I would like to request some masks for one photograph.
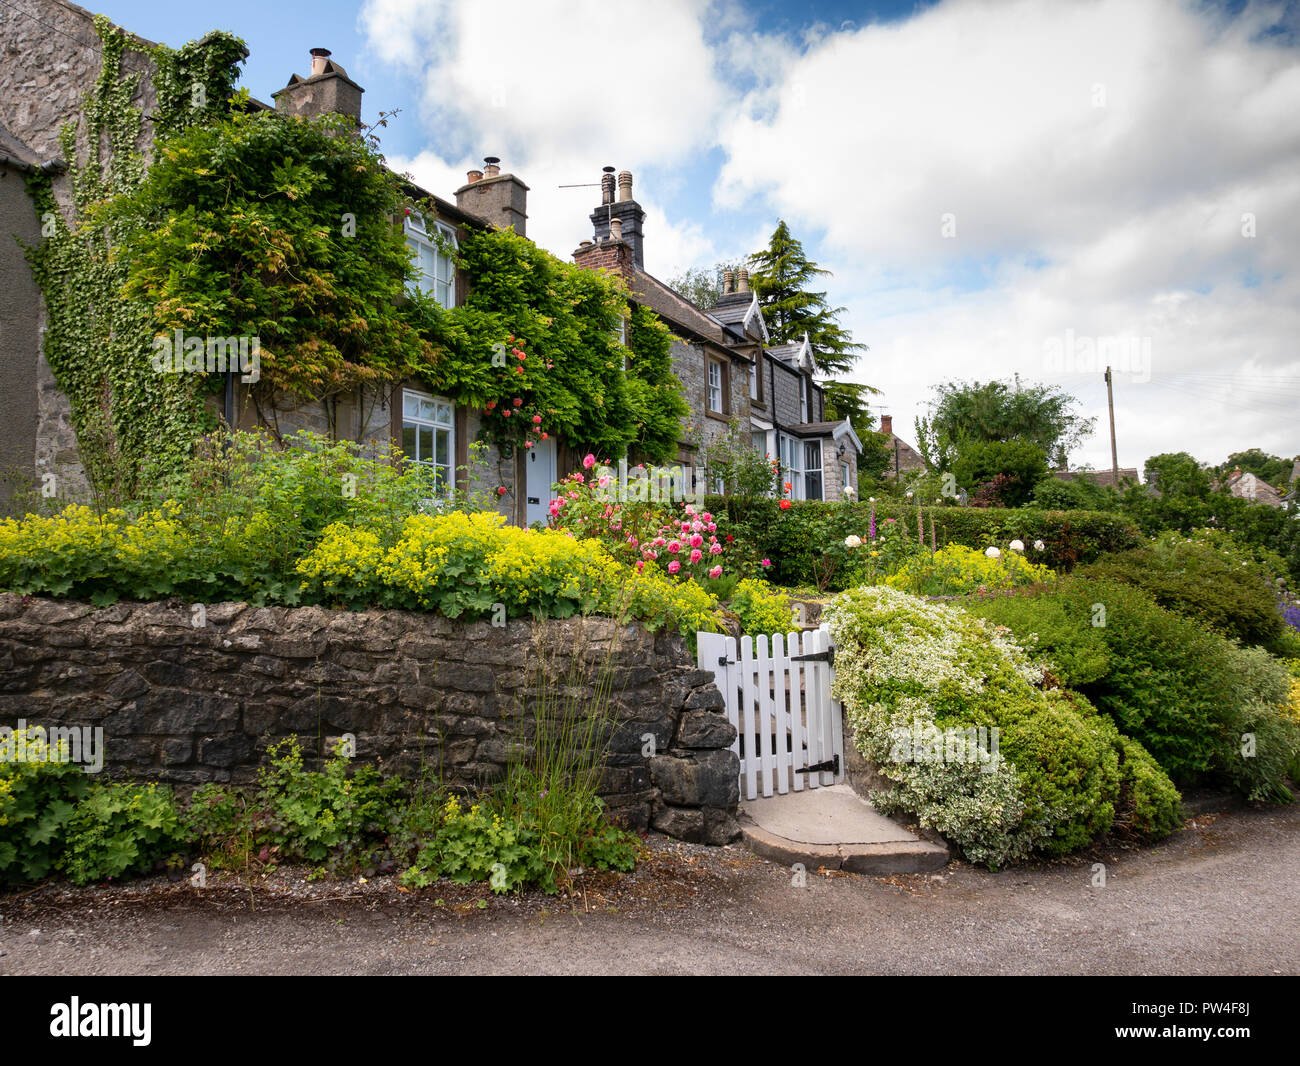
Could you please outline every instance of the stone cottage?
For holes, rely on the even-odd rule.
[[[756,293],[750,290],[747,270],[725,272],[723,290],[716,307],[707,312],[644,270],[644,211],[634,197],[632,173],[605,167],[601,179],[602,201],[590,214],[594,237],[582,241],[572,257],[580,267],[620,274],[634,302],[654,311],[673,331],[672,362],[692,413],[679,444],[678,460],[689,467],[697,464],[699,447],[725,432],[730,422],[737,421],[757,449],[780,460],[791,498],[839,500],[846,485],[855,487],[861,444],[847,420],[826,420],[823,388],[817,384],[815,355],[806,336],[799,343],[772,345]]]

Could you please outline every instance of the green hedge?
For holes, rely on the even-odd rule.
[[[729,517],[728,529],[760,558],[771,559],[770,580],[783,586],[818,584],[818,577],[832,571],[825,585],[834,591],[844,587],[843,577],[834,572],[838,558],[845,555],[844,540],[850,533],[866,539],[872,506],[869,502],[845,503],[794,501],[783,511],[777,499],[710,497],[706,508]],[[1135,525],[1121,516],[1106,512],[954,507],[920,507],[927,544],[933,519],[937,545],[960,544],[981,550],[995,543],[1004,548],[1011,539],[1021,539],[1027,547],[1041,539],[1045,550],[1030,555],[1031,561],[1065,571],[1107,553],[1135,548],[1144,543]],[[918,507],[882,500],[875,504],[878,527],[891,517],[906,527],[915,538]]]

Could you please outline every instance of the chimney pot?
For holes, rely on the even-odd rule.
[[[613,204],[615,197],[615,180],[614,167],[610,166],[603,167],[601,180],[602,198],[602,205]]]
[[[892,435],[892,415],[882,415],[880,432],[883,434]]]
[[[622,241],[622,218],[615,217],[610,219],[610,232],[612,240],[617,241]]]
[[[632,190],[632,172],[624,170],[618,174],[618,189],[619,193],[618,198],[619,202],[630,201],[633,199]]]
[[[484,177],[483,171],[475,169],[467,172],[467,183],[471,183],[471,184],[480,180]]]
[[[496,177],[500,172],[500,158],[491,156],[484,159],[484,175],[488,178]]]
[[[314,76],[325,73],[326,65],[328,59],[332,53],[329,49],[323,48],[310,48],[311,63],[310,67],[311,75]]]
[[[733,270],[728,269],[723,271],[723,294],[729,294],[734,291],[735,281],[735,274]]]
[[[737,276],[737,292],[749,292],[749,273],[747,269],[740,269]]]
[[[581,240],[579,246],[581,248],[587,248],[592,246],[593,241],[589,240]]]

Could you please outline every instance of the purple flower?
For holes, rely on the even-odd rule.
[[[1300,631],[1300,606],[1290,606],[1283,613],[1284,620],[1293,628]]]

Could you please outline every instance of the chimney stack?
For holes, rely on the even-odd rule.
[[[723,271],[723,294],[729,294],[734,291],[735,277],[734,271],[728,269]]]
[[[749,274],[748,270],[743,268],[739,270],[737,277],[737,292],[749,292]]]
[[[512,227],[518,236],[526,236],[527,202],[528,186],[512,174],[501,172],[499,156],[484,157],[484,169],[467,171],[467,183],[456,191],[457,206],[462,210],[480,217],[504,229]]]
[[[319,47],[310,49],[310,74],[305,78],[292,74],[286,87],[272,94],[278,111],[295,116],[314,117],[329,113],[337,113],[347,115],[359,124],[361,115],[361,98],[364,90],[348,77],[344,68],[330,58],[331,50]]]
[[[596,245],[604,244],[611,238],[615,241],[621,240],[630,250],[632,266],[644,270],[643,245],[643,228],[645,212],[632,197],[632,175],[630,171],[620,171],[615,179],[614,166],[603,167],[601,180],[602,202],[590,215]],[[618,223],[618,234],[614,236],[614,222]],[[618,193],[616,200],[614,194],[615,186]]]
[[[888,435],[892,435],[892,415],[881,415],[881,420],[880,433]]]

